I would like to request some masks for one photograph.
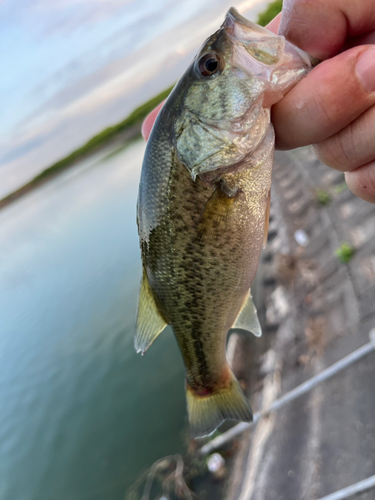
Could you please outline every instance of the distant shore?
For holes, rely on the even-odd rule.
[[[167,98],[173,87],[172,86],[151,99],[134,110],[129,116],[119,123],[107,128],[90,139],[87,143],[44,170],[30,181],[0,200],[0,209],[15,201],[30,191],[55,177],[67,169],[72,167],[79,162],[92,154],[113,143],[118,142],[125,145],[140,136],[142,123],[145,117],[159,104]]]
[[[130,115],[121,122],[113,126],[107,128],[93,137],[85,144],[64,158],[60,160],[44,170],[29,182],[0,200],[0,209],[11,203],[30,191],[58,175],[78,162],[114,142],[120,142],[125,145],[140,135],[142,122],[147,115],[159,104],[167,98],[174,86],[172,86],[159,94],[134,110]],[[261,26],[265,26],[282,10],[282,0],[273,0],[268,6],[259,16],[257,21]]]

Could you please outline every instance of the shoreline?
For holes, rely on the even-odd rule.
[[[50,169],[47,169],[30,181],[0,200],[0,209],[4,208],[17,200],[31,191],[48,182],[67,170],[74,167],[83,160],[100,151],[119,142],[124,147],[125,147],[135,140],[141,137],[141,128],[142,122],[139,123],[128,129],[124,132],[120,132],[105,142],[100,144],[96,147],[78,156],[71,161],[60,167],[54,171],[46,172]]]
[[[0,209],[12,203],[35,188],[54,178],[69,168],[74,167],[77,163],[108,146],[120,142],[125,146],[132,141],[141,136],[141,129],[143,121],[150,112],[158,105],[167,98],[174,86],[173,85],[139,106],[128,116],[120,122],[103,130],[94,136],[79,148],[73,151],[65,157],[46,168],[42,172],[26,183],[0,200]]]

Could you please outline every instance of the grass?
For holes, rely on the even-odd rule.
[[[48,167],[30,181],[0,201],[0,208],[10,202],[27,192],[35,186],[69,167],[78,160],[82,159],[127,131],[129,136],[126,139],[126,143],[138,137],[139,137],[142,122],[147,115],[159,104],[167,98],[174,86],[172,86],[135,109],[130,115],[120,122],[105,129],[91,138],[90,140],[77,149],[65,157]]]
[[[322,189],[317,189],[315,193],[316,199],[319,204],[323,206],[327,206],[331,201],[331,197],[330,194],[326,191]]]
[[[172,86],[140,106],[135,109],[131,114],[122,121],[105,129],[93,137],[79,148],[75,150],[65,157],[51,165],[26,184],[0,201],[0,207],[17,198],[28,191],[33,187],[64,170],[69,167],[78,160],[82,159],[127,131],[129,132],[128,141],[139,135],[141,124],[145,117],[161,102],[167,98],[173,87]],[[265,26],[282,10],[282,0],[277,0],[270,3],[266,9],[258,16],[258,24]]]
[[[134,110],[129,116],[122,121],[112,126],[105,129],[93,137],[81,147],[77,149],[67,156],[50,166],[32,180],[29,184],[36,183],[45,178],[50,176],[72,164],[76,160],[85,156],[104,145],[117,136],[136,125],[140,125],[145,117],[161,102],[167,98],[173,87],[170,87]]]
[[[281,12],[282,8],[282,0],[276,0],[272,2],[271,2],[264,11],[259,14],[258,18],[257,23],[262,26],[266,26],[271,21]]]
[[[334,190],[336,194],[340,194],[344,191],[348,189],[348,187],[345,181],[344,181],[336,186],[335,186]]]
[[[350,244],[346,243],[342,243],[339,248],[335,251],[335,253],[339,260],[343,263],[348,263],[354,255],[355,251],[353,247]]]

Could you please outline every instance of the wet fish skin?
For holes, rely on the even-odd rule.
[[[255,275],[264,238],[267,206],[269,199],[274,148],[274,135],[270,120],[270,106],[276,101],[308,71],[310,65],[282,39],[248,22],[231,8],[222,27],[206,41],[193,63],[175,87],[158,116],[149,139],[142,169],[138,202],[138,223],[143,266],[143,272],[135,344],[137,350],[144,353],[167,324],[171,325],[183,357],[186,370],[187,401],[190,425],[195,436],[209,434],[226,418],[250,421],[252,417],[250,406],[226,361],[226,337],[244,307],[251,311],[250,287]],[[203,78],[199,71],[200,57],[213,53],[219,56],[220,72]]]

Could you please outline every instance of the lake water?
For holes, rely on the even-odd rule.
[[[144,150],[144,142],[137,142],[116,154],[100,153],[68,171],[4,209],[0,213],[0,500],[72,500],[89,499],[122,500],[126,489],[142,471],[162,456],[184,450],[186,427],[183,362],[170,329],[161,335],[144,357],[134,353],[133,340],[141,266],[136,223],[136,202],[141,163]]]

